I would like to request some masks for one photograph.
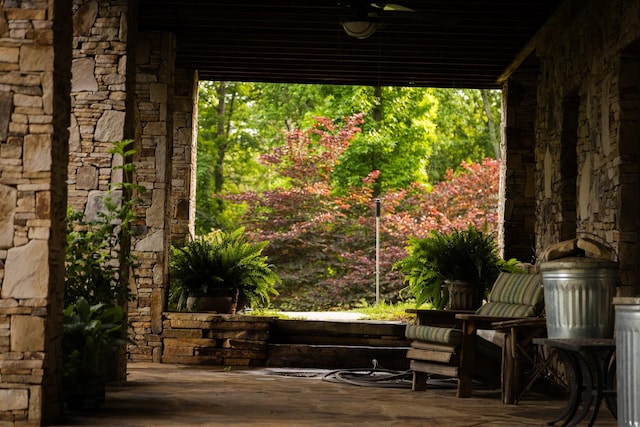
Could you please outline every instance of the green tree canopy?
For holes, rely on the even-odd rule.
[[[196,230],[201,234],[209,232],[212,228],[233,229],[242,208],[224,202],[214,196],[223,192],[261,191],[289,185],[288,180],[257,161],[261,153],[268,153],[285,142],[286,132],[312,127],[316,117],[324,117],[335,122],[355,114],[362,114],[361,131],[337,161],[332,171],[331,191],[343,195],[351,188],[362,186],[367,177],[375,171],[379,176],[374,184],[374,194],[378,195],[388,190],[405,188],[412,183],[420,183],[427,187],[444,179],[447,169],[459,170],[461,162],[477,162],[486,157],[496,158],[498,154],[496,129],[499,118],[500,93],[490,91],[413,88],[220,82],[202,82],[199,95],[199,120]]]

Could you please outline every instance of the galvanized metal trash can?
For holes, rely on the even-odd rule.
[[[624,297],[614,298],[616,333],[616,358],[617,380],[617,414],[618,426],[640,427],[640,298]]]
[[[544,289],[545,308],[547,323],[547,333],[549,338],[613,338],[614,319],[612,302],[615,295],[618,276],[618,263],[611,261],[592,258],[568,257],[542,263],[540,267]]]

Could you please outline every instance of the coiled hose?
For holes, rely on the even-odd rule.
[[[411,388],[412,382],[412,371],[402,371],[390,370],[380,367],[377,360],[373,358],[372,362],[373,366],[372,369],[366,370],[359,368],[334,370],[325,374],[322,379],[326,381],[345,383],[358,386],[393,388]]]

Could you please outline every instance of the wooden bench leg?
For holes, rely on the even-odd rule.
[[[517,346],[513,332],[505,334],[505,341],[503,349],[502,370],[502,399],[504,404],[516,404],[520,387],[520,375],[521,369]]]
[[[465,320],[464,319],[462,327],[463,333],[460,356],[460,367],[458,373],[458,383],[456,396],[459,398],[467,398],[472,396],[472,387],[473,371],[475,366],[476,348],[476,326],[474,322]]]
[[[428,377],[427,373],[414,371],[413,373],[412,390],[413,391],[425,391],[427,388],[427,381]]]

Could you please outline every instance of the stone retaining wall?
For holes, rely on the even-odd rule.
[[[196,313],[165,313],[164,328],[162,335],[164,347],[162,357],[162,363],[174,363],[194,365],[255,366],[265,366],[267,358],[267,343],[269,336],[269,330],[275,318],[268,317]]]

